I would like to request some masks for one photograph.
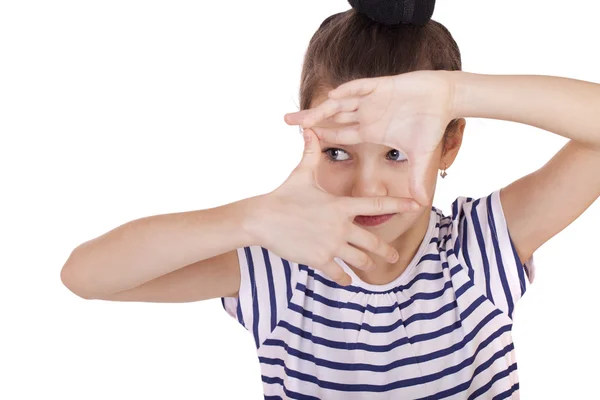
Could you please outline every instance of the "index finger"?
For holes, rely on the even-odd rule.
[[[286,114],[284,118],[286,123],[290,125],[300,125],[305,128],[310,128],[325,121],[332,116],[340,112],[346,112],[355,111],[359,104],[360,98],[350,98],[338,100],[328,99],[314,108]]]
[[[350,215],[355,216],[361,215],[370,216],[408,212],[416,212],[420,207],[413,199],[407,198],[389,197],[385,196],[383,197],[349,197],[342,199],[342,206],[348,211]]]
[[[328,95],[330,99],[340,99],[344,97],[364,96],[374,91],[377,87],[379,83],[379,79],[375,78],[362,78],[347,82],[330,91]]]

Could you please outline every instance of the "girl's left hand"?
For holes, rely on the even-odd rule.
[[[443,137],[446,127],[454,117],[454,82],[449,71],[417,71],[398,75],[354,80],[346,83],[329,92],[329,98],[317,107],[285,115],[286,123],[313,129],[319,138],[331,143],[351,145],[362,142],[376,143],[388,146],[403,152],[407,156],[410,169],[410,194],[421,205],[428,205],[430,200],[424,185],[424,177],[433,155]],[[342,127],[332,128],[333,123],[346,124]]]

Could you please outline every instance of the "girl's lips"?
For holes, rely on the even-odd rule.
[[[374,226],[379,225],[387,221],[392,218],[395,214],[384,214],[386,215],[370,216],[356,216],[354,220],[357,224],[365,226]]]

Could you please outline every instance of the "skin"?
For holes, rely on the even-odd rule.
[[[317,184],[327,192],[337,196],[364,197],[386,196],[401,197],[410,197],[409,188],[409,176],[406,162],[398,161],[407,158],[400,152],[395,154],[392,147],[370,143],[362,143],[351,145],[341,145],[320,141],[322,152],[330,148],[344,150],[324,152],[322,160],[317,169]],[[372,227],[362,227],[378,236],[397,250],[400,256],[399,260],[392,264],[372,253],[366,252],[374,261],[376,266],[373,270],[367,271],[350,266],[360,279],[370,284],[385,284],[392,281],[402,273],[414,257],[425,235],[429,222],[431,202],[416,213],[397,214],[385,223]],[[453,163],[460,148],[466,123],[465,119],[460,119],[455,131],[450,133],[444,149],[441,141],[427,169],[425,184],[432,200],[435,189],[439,170],[448,169]],[[314,97],[309,108],[314,108],[326,101],[328,89]],[[332,122],[329,126],[333,128],[345,125]]]
[[[393,76],[360,79],[343,84],[328,94],[329,100],[313,109],[288,114],[284,117],[288,124],[296,124],[313,129],[321,126],[319,137],[339,143],[379,143],[406,149],[412,156],[412,177],[410,181],[414,199],[425,205],[430,197],[424,184],[427,179],[427,164],[432,162],[435,147],[442,133],[439,128],[455,118],[487,118],[521,123],[554,133],[570,140],[547,164],[500,190],[500,198],[507,225],[518,256],[523,261],[528,260],[537,249],[579,217],[600,195],[600,136],[599,132],[600,84],[567,78],[537,75],[492,75],[469,73],[461,71],[417,71]],[[350,127],[330,129],[326,126],[329,121],[356,124]]]
[[[528,260],[535,250],[579,217],[600,195],[600,84],[571,79],[546,76],[500,76],[455,72],[438,72],[434,77],[424,72],[418,75],[418,85],[411,85],[412,78],[406,75],[412,94],[407,97],[388,90],[399,76],[349,82],[340,97],[357,95],[366,97],[357,113],[342,108],[340,115],[358,120],[365,119],[374,129],[369,133],[386,138],[384,128],[403,126],[401,121],[425,110],[429,112],[426,127],[436,127],[431,136],[438,135],[435,115],[447,122],[455,118],[486,118],[511,121],[533,126],[569,139],[568,143],[544,166],[503,188],[500,195],[506,221],[520,259]],[[211,209],[147,217],[129,222],[77,247],[72,253],[61,271],[61,280],[70,290],[83,298],[120,301],[181,302],[195,301],[224,296],[236,296],[241,281],[235,248],[258,243],[240,228],[258,208],[256,201],[268,196],[248,199]],[[406,191],[407,178],[402,166],[393,166],[385,157],[390,147],[374,147],[355,140],[353,147],[335,146],[347,149],[352,161],[343,166],[327,162],[323,153],[323,163],[318,162],[318,183],[327,191],[347,194]],[[398,217],[380,227],[367,229],[379,232],[402,251],[400,260],[392,265],[383,263],[375,256],[378,267],[368,273],[356,272],[366,282],[377,284],[388,282],[402,273],[423,238],[424,224],[418,216],[408,221]],[[461,119],[444,152],[438,147],[429,162],[424,178],[432,194],[437,180],[437,169],[451,167],[460,146],[466,121]],[[451,81],[453,87],[449,115],[444,114],[444,92],[438,92],[437,87],[444,87],[442,75]],[[408,130],[397,132],[398,146],[403,146],[407,136],[415,146],[427,138]],[[307,193],[303,177],[291,187],[290,199]],[[297,117],[285,116],[289,125],[303,124],[304,115],[314,113],[303,109]],[[383,115],[388,121],[381,121],[381,110],[375,106],[386,100],[392,109]],[[319,201],[313,201],[314,218],[321,223]],[[318,106],[324,96],[316,96],[311,106],[320,114]],[[317,237],[312,231],[306,238],[311,247]],[[375,88],[363,94],[352,94],[355,87],[359,93],[362,87]],[[421,87],[428,76],[434,84],[425,88]],[[413,126],[423,126],[420,119],[412,118]],[[304,155],[310,159],[305,168],[312,168],[312,155]],[[394,139],[397,129],[391,129],[389,139]],[[432,105],[427,98],[432,98],[440,104]],[[324,198],[312,192],[310,198]],[[280,217],[288,217],[290,213],[282,212]],[[416,106],[415,97],[422,100]]]

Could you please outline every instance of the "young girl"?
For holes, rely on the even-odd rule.
[[[62,270],[63,283],[80,296],[92,299],[175,302],[222,298],[224,308],[252,334],[260,359],[265,398],[332,399],[370,399],[519,398],[516,357],[511,335],[515,306],[534,277],[533,252],[587,209],[600,196],[600,86],[585,82],[543,76],[489,76],[462,73],[459,50],[446,28],[430,19],[433,3],[416,1],[417,8],[379,13],[356,3],[354,9],[327,18],[312,38],[305,57],[301,85],[301,111],[287,115],[286,122],[304,127],[305,149],[302,161],[283,184],[273,192],[213,209],[150,217],[132,221],[76,248]],[[542,169],[482,198],[458,197],[447,217],[431,204],[439,170],[444,178],[460,148],[466,117],[495,118],[532,125],[573,139]]]

